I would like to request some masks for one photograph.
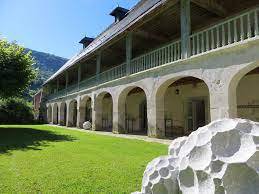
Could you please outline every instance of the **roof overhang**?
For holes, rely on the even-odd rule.
[[[68,61],[54,74],[43,84],[43,86],[47,84],[49,82],[53,80],[59,75],[83,59],[87,58],[90,55],[101,48],[109,43],[118,36],[124,33],[127,33],[127,31],[135,27],[133,26],[138,23],[151,13],[156,10],[170,0],[142,0],[128,12],[127,17],[126,17],[118,23],[114,23],[110,26],[89,44],[84,50],[77,54]],[[179,0],[175,0],[171,1],[169,1],[173,4],[175,4],[179,2]]]

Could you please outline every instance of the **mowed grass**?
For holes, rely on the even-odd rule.
[[[101,193],[118,194],[129,193],[140,189],[142,179],[142,175],[148,162],[161,155],[166,155],[168,146],[160,144],[112,137],[86,133],[78,131],[43,125],[12,126],[0,126],[0,193],[82,193],[97,194]]]

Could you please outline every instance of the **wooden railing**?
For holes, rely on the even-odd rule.
[[[116,79],[126,76],[126,63],[124,63],[120,65],[103,72],[99,74],[99,83],[103,83]]]
[[[78,91],[78,84],[74,84],[67,87],[67,95],[72,94]]]
[[[209,51],[215,49],[229,45],[234,43],[243,41],[250,38],[257,36],[259,32],[258,14],[259,8],[254,9],[246,12],[235,17],[230,18],[225,21],[211,27],[205,30],[196,33],[190,36],[191,52],[190,50],[191,55],[195,55]]]
[[[130,74],[138,73],[139,72],[155,67],[168,63],[176,61],[181,59],[181,45],[180,41],[177,41],[157,49],[153,51],[146,54],[140,56],[132,60],[130,66]]]
[[[82,80],[79,84],[79,90],[83,90],[94,86],[96,85],[96,81],[97,79],[96,75],[94,76],[93,76],[89,78]]]
[[[193,34],[190,37],[190,47],[189,56],[193,56],[235,43],[240,42],[255,37],[259,35],[259,8],[255,8],[253,9],[242,13],[237,16],[229,18],[215,25],[206,29]],[[81,81],[81,83],[70,86],[65,90],[59,91],[55,94],[49,95],[49,100],[68,95],[97,85],[133,74],[165,64],[174,62],[182,59],[181,56],[181,42],[178,40],[155,50],[142,55],[136,58],[132,59],[130,63],[128,69],[126,62],[120,65],[94,76]]]

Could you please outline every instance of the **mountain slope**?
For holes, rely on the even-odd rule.
[[[30,88],[29,95],[30,96],[40,89],[41,85],[53,74],[63,65],[67,62],[68,59],[67,59],[60,57],[47,53],[37,51],[28,49],[25,50],[27,51],[31,51],[34,58],[36,62],[35,67],[39,69],[39,74],[36,80],[31,86]]]

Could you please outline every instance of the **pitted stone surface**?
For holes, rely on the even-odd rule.
[[[223,119],[215,121],[208,125],[199,129],[188,136],[179,138],[173,141],[169,147],[168,156],[163,156],[155,159],[148,164],[143,176],[142,187],[141,191],[134,194],[249,194],[259,194],[259,124],[248,120],[238,119]]]
[[[91,122],[87,121],[88,122],[84,122],[83,125],[83,129],[89,130],[93,127],[92,126]]]

